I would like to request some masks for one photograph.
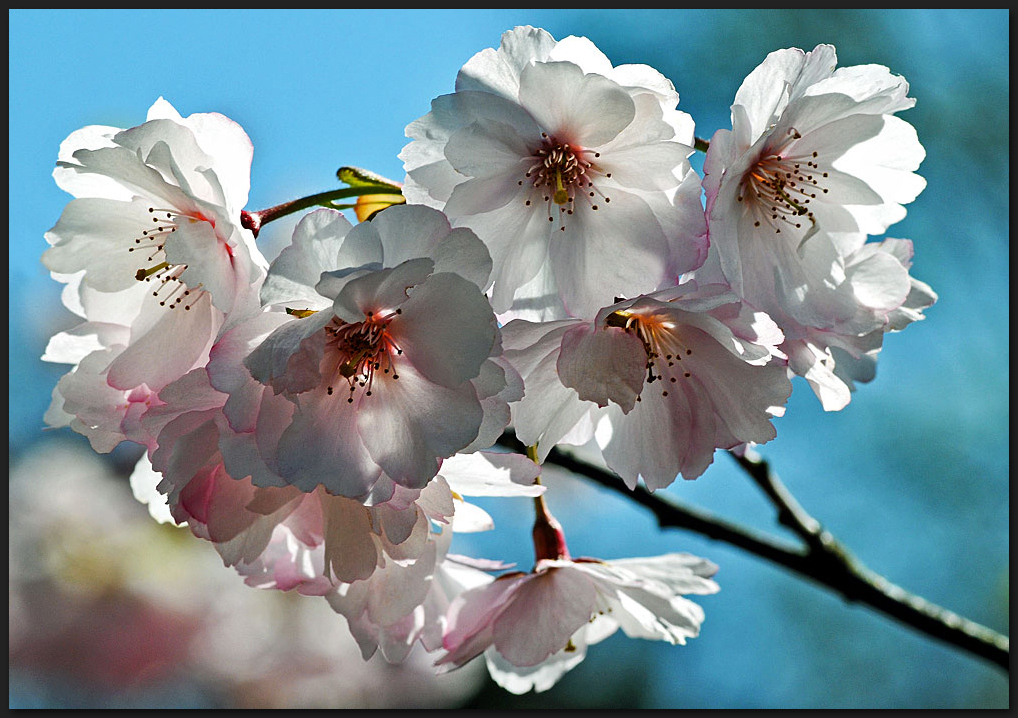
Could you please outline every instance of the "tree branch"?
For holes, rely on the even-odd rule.
[[[1009,638],[906,591],[866,567],[801,507],[765,461],[750,449],[742,456],[730,454],[762,490],[777,510],[777,520],[802,539],[803,547],[790,547],[763,535],[717,517],[705,511],[687,506],[651,492],[641,485],[632,491],[612,472],[579,459],[565,450],[554,448],[545,462],[571,471],[625,496],[653,512],[660,527],[686,529],[735,546],[794,572],[841,595],[848,601],[863,604],[929,636],[990,661],[1009,674]],[[499,443],[522,452],[521,443],[508,430]]]

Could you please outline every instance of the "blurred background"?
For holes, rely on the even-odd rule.
[[[866,565],[909,591],[1004,633],[1009,627],[1009,10],[845,10],[77,11],[9,11],[9,707],[437,707],[698,708],[1008,708],[1009,682],[1006,673],[741,552],[691,533],[657,528],[650,514],[615,494],[549,469],[549,505],[564,526],[573,554],[612,558],[689,551],[719,563],[720,593],[698,599],[708,615],[700,638],[676,647],[615,636],[589,650],[587,659],[548,693],[513,696],[493,685],[480,662],[436,680],[419,651],[403,667],[362,661],[342,619],[321,600],[246,588],[208,545],[181,529],[159,525],[133,500],[126,478],[140,451],[127,445],[101,457],[72,431],[45,431],[42,417],[65,367],[39,361],[49,336],[76,323],[40,262],[47,232],[69,199],[50,178],[60,141],[85,124],[137,126],[156,97],[165,96],[183,115],[217,110],[242,124],[255,145],[249,210],[337,187],[335,169],[353,164],[401,181],[405,125],[428,111],[432,98],[452,91],[458,68],[516,24],[540,25],[556,37],[586,35],[615,63],[649,63],[673,81],[702,138],[730,125],[729,107],[743,78],[774,49],[835,44],[841,65],[878,63],[907,78],[918,104],[901,116],[915,126],[928,155],[919,171],[929,185],[888,234],[915,241],[913,274],[940,293],[926,320],[886,339],[875,382],[861,386],[844,412],[824,413],[804,382],[797,385],[775,440],[760,449],[799,501]],[[782,538],[771,508],[729,457],[721,455],[701,479],[672,485],[664,494]],[[480,502],[496,519],[496,531],[456,541],[454,551],[531,565],[529,502]],[[258,242],[271,259],[290,239],[287,221],[267,226]]]

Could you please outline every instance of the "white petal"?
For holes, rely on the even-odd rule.
[[[187,265],[181,275],[181,281],[189,287],[200,287],[211,294],[214,305],[225,313],[233,310],[235,305],[237,266],[240,262],[217,234],[209,222],[178,218],[176,229],[165,242],[166,260],[172,265]]]
[[[261,301],[266,304],[286,303],[293,308],[322,309],[329,305],[315,289],[322,273],[348,267],[358,267],[382,261],[381,248],[378,242],[347,240],[352,227],[344,215],[338,211],[322,208],[304,216],[294,230],[292,243],[282,250],[271,266],[261,292]],[[371,236],[362,233],[366,240]]]
[[[450,488],[458,494],[465,496],[536,496],[543,494],[547,487],[533,483],[540,473],[541,467],[522,455],[497,452],[477,452],[468,454],[457,454],[443,461],[440,473],[448,482]]]
[[[718,566],[711,561],[686,553],[672,553],[663,555],[650,557],[615,559],[607,563],[611,566],[625,569],[643,579],[662,583],[674,594],[711,594],[718,591],[718,586],[711,578],[718,572]]]
[[[557,365],[562,335],[581,320],[567,320],[537,324],[516,320],[503,327],[503,344],[505,348],[505,357],[524,378],[526,389],[522,400],[511,405],[513,420],[518,436],[525,444],[538,447],[538,457],[542,461],[554,445],[586,418],[593,404],[580,400],[576,391],[564,386],[559,379]]]
[[[105,199],[79,199],[68,203],[56,225],[45,236],[53,246],[43,253],[43,262],[51,271],[63,274],[72,274],[85,269],[84,281],[99,291],[114,292],[131,288],[138,284],[135,276],[139,268],[146,266],[146,259],[153,251],[143,234],[152,224],[152,214],[147,210],[151,206],[147,201],[138,199],[130,202]]]
[[[536,666],[519,667],[514,665],[504,658],[493,648],[489,648],[484,654],[489,673],[494,681],[507,691],[519,695],[529,691],[542,692],[551,688],[561,679],[563,675],[584,660],[586,653],[586,644],[577,644],[574,640],[575,650],[567,652],[563,649]]]
[[[524,68],[520,80],[520,103],[530,111],[541,126],[560,141],[567,141],[588,148],[598,147],[611,141],[631,123],[635,115],[634,103],[629,94],[615,83],[600,75],[584,73],[578,66],[568,62],[547,62],[534,64]]]
[[[647,353],[639,337],[618,327],[596,327],[592,324],[586,323],[569,329],[562,337],[561,351],[557,363],[558,374],[563,384],[575,390],[582,400],[594,402],[603,407],[611,402],[620,406],[627,413],[632,409],[643,387],[646,376]]]
[[[427,380],[449,387],[455,387],[478,376],[482,365],[490,354],[496,335],[494,316],[487,300],[476,285],[458,275],[439,272],[415,289],[401,307],[402,315],[390,325],[391,335],[406,357]]]
[[[397,267],[370,272],[346,282],[334,301],[333,308],[335,315],[344,321],[354,323],[362,322],[369,313],[386,314],[403,304],[407,299],[411,290],[423,283],[433,272],[433,261],[427,258],[418,258],[403,262]]]
[[[468,61],[458,73],[456,83],[456,91],[480,90],[513,98],[518,94],[520,73],[531,61],[545,60],[556,45],[554,38],[545,30],[528,26],[521,26],[503,33],[499,47],[495,50],[487,49],[478,53]]]
[[[452,524],[453,531],[457,533],[467,533],[487,531],[494,529],[494,522],[490,515],[480,507],[461,500],[456,500],[455,505],[456,506]]]
[[[492,644],[494,620],[507,603],[512,600],[516,590],[530,580],[531,574],[517,573],[503,575],[489,584],[470,589],[458,595],[450,604],[446,617],[448,626],[443,638],[443,645],[449,652],[435,663],[440,673],[462,665],[484,652]]]
[[[482,410],[472,386],[468,383],[455,388],[444,387],[427,380],[408,362],[393,363],[399,379],[375,377],[371,396],[361,396],[357,406],[356,422],[359,434],[373,459],[389,477],[398,483],[411,488],[422,488],[438,471],[440,458],[448,457],[464,447],[476,437],[482,418]],[[344,399],[338,398],[338,403],[346,403]]]
[[[493,263],[491,305],[498,314],[507,311],[512,305],[516,291],[537,276],[547,261],[550,230],[546,214],[543,208],[521,209],[520,204],[511,204],[489,213],[464,217],[463,223],[472,228],[488,247]]]
[[[133,495],[140,502],[146,505],[150,514],[157,522],[178,525],[172,516],[165,496],[156,489],[163,476],[153,470],[147,455],[143,455],[137,463],[130,477],[130,483]]]
[[[321,496],[322,513],[325,523],[325,532],[324,536],[326,564],[337,580],[347,583],[368,578],[376,569],[378,562],[377,550],[374,542],[370,515],[367,508],[356,501],[338,496]]]
[[[566,308],[574,316],[592,318],[600,308],[613,303],[618,296],[630,297],[658,290],[665,281],[668,264],[668,243],[650,207],[638,195],[628,192],[616,191],[611,193],[611,203],[597,202],[598,210],[581,208],[565,223],[565,232],[557,232],[549,254]],[[620,251],[620,238],[624,238],[624,250]]]
[[[321,383],[320,364],[324,351],[325,340],[322,330],[330,320],[330,313],[325,310],[304,318],[294,318],[286,314],[287,322],[276,318],[259,320],[257,325],[266,324],[265,330],[277,325],[242,361],[255,379],[263,384],[272,386],[277,393],[286,392],[293,394],[308,391]],[[246,345],[252,344],[264,334],[257,330],[261,326],[251,326],[244,330],[252,335],[237,337]]]
[[[309,492],[321,483],[329,493],[355,498],[363,497],[378,480],[381,470],[361,442],[357,428],[360,417],[354,406],[348,403],[344,397],[327,395],[325,391],[312,391],[301,395],[299,409],[279,438],[274,451],[278,472],[291,484]],[[270,435],[259,441],[264,451],[276,443]]]
[[[159,313],[157,322],[141,336],[133,336],[131,345],[111,364],[108,377],[111,385],[126,390],[145,383],[152,389],[161,388],[200,364],[205,362],[221,317],[212,305],[209,295],[204,293],[186,311],[182,306],[172,309],[156,307],[152,310]]]
[[[73,132],[60,144],[57,167],[53,171],[54,180],[59,187],[75,197],[98,197],[123,201],[131,200],[134,193],[121,185],[114,179],[97,175],[79,173],[74,167],[73,153],[80,149],[92,150],[115,145],[113,138],[123,129],[110,126],[90,125]]]
[[[392,207],[371,221],[370,226],[382,245],[385,266],[393,267],[407,260],[422,257],[430,257],[435,263],[435,272],[455,272],[471,280],[483,290],[487,284],[490,271],[490,258],[485,247],[473,233],[466,229],[452,229],[446,216],[441,212],[423,206],[404,205]]]

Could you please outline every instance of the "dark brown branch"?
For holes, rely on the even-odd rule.
[[[567,452],[556,448],[549,453],[546,463],[561,467],[621,494],[652,511],[661,527],[686,529],[729,544],[761,557],[841,594],[846,600],[866,605],[918,631],[992,662],[1009,673],[1009,638],[906,591],[866,567],[799,505],[764,460],[749,450],[744,456],[731,455],[764,492],[777,509],[779,522],[796,533],[804,543],[803,548],[788,547],[770,538],[724,520],[702,510],[682,505],[639,486],[631,490],[612,472],[579,459]],[[510,431],[499,442],[504,446],[520,451],[524,450]]]
[[[799,571],[837,591],[848,600],[866,604],[932,637],[946,642],[995,663],[1009,673],[1009,638],[906,591],[866,567],[799,505],[766,462],[754,452],[748,450],[744,456],[732,456],[764,492],[777,509],[779,522],[798,534],[809,549],[806,555],[810,572]]]

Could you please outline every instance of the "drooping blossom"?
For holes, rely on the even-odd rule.
[[[59,386],[49,415],[57,422],[97,438],[92,445],[106,452],[120,440],[147,441],[119,420],[132,413],[124,407],[139,407],[169,383],[206,362],[212,343],[230,315],[232,321],[258,309],[258,291],[267,266],[248,231],[240,227],[240,211],[247,198],[252,145],[239,125],[215,112],[182,117],[162,98],[149,109],[148,122],[128,130],[93,125],[76,131],[62,143],[54,177],[60,187],[75,196],[46,237],[51,246],[42,257],[55,279],[66,283],[63,302],[84,320],[81,325],[57,337],[47,351],[47,360],[73,364],[78,377]],[[95,346],[94,352],[81,353],[88,340]]]
[[[443,462],[441,473],[420,492],[418,498],[408,508],[362,507],[371,512],[373,522],[410,510],[427,519],[420,533],[400,547],[389,548],[380,555],[378,565],[369,577],[355,581],[338,582],[323,591],[320,583],[305,583],[301,592],[322,594],[333,609],[344,617],[366,660],[378,652],[390,663],[402,663],[418,640],[427,651],[439,650],[445,623],[445,611],[453,597],[467,588],[491,581],[490,570],[506,568],[498,562],[491,564],[448,553],[453,532],[485,531],[493,528],[489,517],[479,508],[465,501],[464,496],[532,497],[543,493],[544,487],[533,483],[541,468],[523,456],[487,452],[457,455]],[[264,562],[238,567],[254,586]],[[304,552],[311,565],[319,565],[321,550]],[[287,534],[282,530],[273,542]]]
[[[511,572],[458,594],[448,607],[443,645],[447,652],[435,662],[440,673],[455,669],[484,654],[490,675],[500,686],[516,694],[547,690],[585,657],[587,646],[599,642],[621,628],[626,636],[682,644],[699,634],[705,611],[684,595],[710,595],[720,590],[712,578],[719,567],[706,560],[683,552],[654,557],[613,560],[571,558],[561,528],[540,500],[534,528],[536,563],[530,572]]]
[[[513,423],[521,440],[537,449],[542,460],[556,443],[581,443],[595,436],[607,464],[633,489],[641,476],[651,490],[669,485],[679,475],[695,480],[712,463],[715,449],[731,449],[745,443],[765,443],[776,435],[771,419],[782,414],[791,390],[785,359],[777,348],[784,336],[767,316],[748,307],[723,288],[685,285],[603,307],[593,321],[569,320],[538,325],[517,320],[504,327],[505,356],[524,377],[526,397],[513,406]]]
[[[354,228],[337,210],[317,210],[300,221],[291,244],[272,264],[262,294],[266,310],[226,332],[213,351],[209,367],[212,384],[231,396],[225,408],[234,436],[222,445],[228,471],[235,475],[250,475],[255,486],[293,486],[307,493],[322,485],[328,493],[374,503],[390,500],[397,486],[420,490],[437,473],[442,460],[458,452],[491,446],[510,419],[506,402],[520,394],[522,385],[500,358],[499,328],[483,290],[491,264],[485,247],[469,229],[452,229],[441,212],[422,206],[394,206]]]
[[[419,639],[432,651],[440,647],[445,610],[455,592],[489,581],[491,577],[464,557],[447,556],[452,531],[490,530],[490,517],[464,500],[464,496],[538,496],[545,488],[533,483],[541,469],[520,455],[477,452],[444,460],[441,473],[420,490],[399,488],[392,500],[367,506],[354,499],[329,494],[320,486],[308,493],[293,487],[256,487],[249,477],[232,477],[225,469],[217,441],[232,432],[221,410],[227,397],[209,386],[204,370],[196,370],[161,392],[165,402],[146,417],[160,444],[149,462],[144,456],[132,476],[132,488],[157,519],[187,525],[196,536],[211,541],[227,566],[232,566],[250,586],[324,597],[336,612],[344,616],[366,660],[379,650],[388,662],[401,663]]]
[[[540,468],[523,456],[482,452],[451,457],[444,462],[442,472],[423,489],[398,489],[390,500],[366,506],[357,500],[330,494],[320,486],[308,493],[293,487],[257,487],[249,476],[229,474],[218,446],[233,432],[222,410],[229,396],[211,387],[206,370],[196,369],[160,392],[161,404],[143,417],[149,432],[158,437],[158,448],[140,461],[131,479],[135,494],[159,520],[188,526],[194,535],[212,542],[226,565],[234,567],[251,586],[324,596],[350,619],[352,630],[366,621],[388,626],[395,621],[363,617],[350,606],[374,594],[370,586],[392,587],[394,581],[400,582],[402,603],[408,613],[424,602],[431,576],[447,550],[448,534],[439,553],[434,545],[444,525],[455,531],[487,530],[492,527],[486,513],[466,503],[463,496],[536,496],[545,489],[533,483]],[[424,626],[418,624],[406,650]],[[387,617],[398,610],[390,600]]]
[[[403,190],[408,202],[440,207],[456,226],[471,227],[489,248],[493,262],[491,302],[496,312],[543,319],[591,315],[615,296],[635,296],[673,283],[678,275],[701,265],[706,252],[699,182],[686,160],[693,146],[693,123],[688,115],[675,109],[679,98],[669,80],[645,64],[614,66],[587,38],[569,37],[558,42],[543,30],[520,26],[504,34],[499,49],[479,52],[458,73],[455,93],[434,99],[431,112],[407,126],[410,141],[401,154],[408,176]]]
[[[719,254],[722,270],[734,289],[752,304],[756,297],[744,283],[776,281],[786,293],[798,290],[799,254],[816,232],[879,234],[906,215],[903,205],[913,201],[925,186],[925,180],[914,173],[926,154],[911,125],[894,114],[913,106],[916,100],[907,97],[908,83],[882,66],[867,65],[838,68],[835,48],[821,44],[809,53],[795,48],[772,52],[743,82],[732,106],[732,130],[718,130],[711,140],[703,168],[710,244]]]

